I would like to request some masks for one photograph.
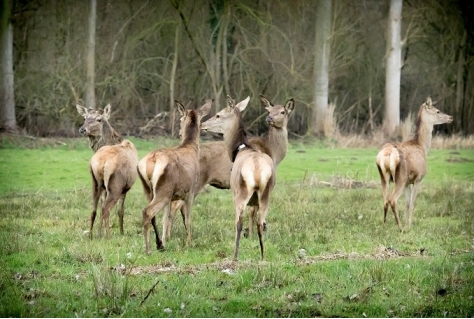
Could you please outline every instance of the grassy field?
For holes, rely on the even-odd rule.
[[[193,245],[187,248],[184,228],[180,219],[175,221],[171,238],[165,251],[145,255],[140,211],[147,205],[138,180],[127,197],[124,236],[119,235],[117,214],[112,214],[112,239],[88,240],[89,216],[92,204],[88,163],[92,153],[84,139],[39,142],[32,140],[16,145],[4,141],[0,148],[0,316],[5,317],[358,317],[474,317],[474,149],[430,150],[429,170],[417,199],[412,229],[400,234],[390,213],[386,226],[382,222],[382,199],[375,162],[376,149],[333,148],[315,143],[292,142],[287,156],[277,170],[277,184],[272,194],[264,242],[266,250],[265,261],[260,261],[257,235],[241,239],[239,262],[232,262],[234,243],[234,215],[230,190],[207,189],[196,198],[193,214]],[[157,146],[175,145],[178,141],[162,139],[149,141],[132,138],[141,157]],[[403,214],[405,206],[403,195],[399,202]]]

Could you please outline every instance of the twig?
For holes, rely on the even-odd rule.
[[[140,306],[147,300],[150,295],[154,290],[154,289],[157,285],[159,282],[159,280],[156,281],[156,282],[151,288],[148,292],[147,294],[142,301],[141,300]]]

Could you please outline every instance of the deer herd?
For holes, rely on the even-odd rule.
[[[175,101],[176,108],[180,115],[180,145],[170,148],[161,148],[151,151],[139,161],[137,150],[130,140],[122,139],[109,123],[111,108],[109,103],[102,112],[76,104],[77,111],[85,120],[79,132],[88,137],[90,146],[94,153],[89,164],[92,181],[93,208],[90,217],[90,238],[93,238],[93,228],[99,202],[102,198],[98,238],[102,233],[102,225],[105,224],[106,236],[110,239],[109,214],[116,203],[120,200],[118,211],[120,232],[124,233],[123,227],[124,209],[126,195],[139,176],[147,202],[142,211],[145,251],[150,254],[150,224],[153,228],[157,250],[163,250],[171,232],[171,223],[177,211],[181,212],[187,235],[187,244],[192,245],[192,210],[194,198],[207,185],[222,189],[231,189],[235,213],[235,239],[234,260],[238,259],[239,243],[243,228],[244,211],[248,205],[249,215],[249,234],[253,229],[253,224],[256,218],[261,260],[264,256],[263,233],[266,229],[266,217],[268,212],[271,194],[276,182],[275,170],[286,155],[288,147],[288,119],[294,108],[294,100],[290,99],[283,105],[275,105],[261,94],[260,102],[268,112],[266,119],[269,129],[264,137],[248,137],[241,115],[249,103],[250,96],[236,104],[228,95],[226,107],[201,124],[201,119],[209,114],[213,101],[209,100],[197,110],[185,108],[181,102]],[[453,118],[434,107],[430,96],[419,109],[416,121],[415,135],[411,140],[399,143],[390,142],[384,145],[376,157],[376,165],[380,174],[384,205],[384,224],[389,205],[400,231],[404,231],[399,218],[396,202],[405,189],[407,208],[407,229],[411,226],[415,201],[421,182],[427,171],[427,155],[431,145],[432,133],[434,125],[452,122]],[[200,130],[223,134],[223,141],[199,143]],[[156,223],[156,214],[163,212],[161,238]],[[393,193],[389,194],[390,181],[394,184]]]

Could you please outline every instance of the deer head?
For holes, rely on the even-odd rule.
[[[83,126],[80,127],[79,132],[82,135],[94,136],[96,137],[102,135],[102,130],[104,122],[108,120],[110,116],[111,105],[109,104],[105,107],[103,112],[98,111],[91,108],[87,109],[83,106],[76,104],[76,107],[79,114],[84,117],[85,120]]]
[[[425,124],[432,125],[437,125],[446,123],[450,123],[453,121],[453,117],[442,112],[432,105],[434,105],[430,96],[427,99],[420,109],[419,115],[418,116],[420,121],[424,122]]]
[[[188,127],[193,127],[195,126],[199,127],[201,122],[201,118],[205,116],[209,113],[212,104],[212,100],[207,100],[206,103],[197,110],[187,110],[181,102],[175,100],[175,104],[178,111],[181,116],[180,119],[180,125],[179,136],[184,138],[185,134],[185,129]],[[195,123],[195,125],[191,125],[191,121]]]
[[[290,114],[294,108],[294,99],[292,98],[287,101],[284,106],[280,105],[273,105],[267,98],[260,94],[261,103],[270,114],[266,117],[266,122],[271,126],[279,129],[286,128],[288,120]]]
[[[233,100],[227,95],[227,106],[216,114],[215,116],[202,123],[201,128],[202,130],[209,131],[217,133],[221,133],[223,134],[227,132],[231,126],[236,116],[233,109],[237,108],[241,113],[247,107],[250,97],[248,97],[240,102],[236,106]]]

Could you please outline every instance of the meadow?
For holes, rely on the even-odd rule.
[[[196,197],[193,208],[193,246],[187,247],[182,219],[178,215],[165,251],[145,255],[141,211],[147,204],[138,180],[127,197],[123,237],[119,232],[116,211],[111,214],[111,239],[89,239],[89,220],[92,203],[88,162],[92,154],[86,139],[24,140],[20,141],[3,139],[0,150],[0,317],[446,317],[474,317],[474,148],[432,149],[428,156],[429,168],[416,202],[412,228],[400,234],[391,213],[383,225],[382,195],[375,160],[378,148],[338,148],[326,143],[291,140],[289,151],[277,170],[277,184],[272,194],[264,239],[266,254],[261,262],[257,234],[241,240],[238,263],[232,261],[234,245],[234,214],[231,192],[208,187]],[[177,140],[160,138],[147,140],[132,137],[141,157],[154,148],[179,144]],[[403,195],[399,201],[402,217],[406,207]]]

